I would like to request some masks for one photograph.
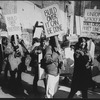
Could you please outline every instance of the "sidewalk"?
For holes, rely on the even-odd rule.
[[[44,84],[43,80],[39,80],[38,83],[38,90],[39,92],[37,96],[35,95],[34,94],[32,88],[33,81],[34,79],[34,75],[32,75],[29,73],[24,73],[23,71],[22,76],[22,86],[19,91],[22,91],[22,93],[18,94],[20,93],[16,94],[12,94],[8,89],[8,88],[5,87],[3,90],[1,87],[0,91],[0,98],[20,98],[18,97],[24,98],[22,97],[27,98],[25,97],[30,98],[44,98],[45,88],[44,89]],[[54,96],[54,98],[66,98],[66,100],[70,91],[70,84],[66,84],[69,82],[65,81],[64,82],[60,80],[59,88],[57,92]],[[91,89],[88,90],[88,97],[91,98],[100,98],[100,88],[98,87],[94,90],[96,91],[91,91]],[[75,94],[74,98],[81,98],[81,92],[79,91]],[[3,81],[2,79],[2,75],[0,75],[1,83],[0,81],[1,86],[5,83]]]

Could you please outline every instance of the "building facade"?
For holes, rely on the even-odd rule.
[[[23,20],[23,26],[26,28],[34,26],[36,20],[42,21],[42,18],[40,12],[42,11],[40,11],[41,9],[49,6],[53,4],[58,4],[61,11],[62,16],[63,14],[62,20],[63,18],[62,23],[64,23],[65,33],[67,34],[71,34],[69,35],[73,36],[73,34],[77,34],[76,27],[76,21],[75,16],[79,16],[83,17],[84,15],[85,9],[94,9],[95,6],[98,10],[100,8],[99,4],[100,2],[98,1],[69,1],[61,0],[55,1],[57,0],[52,1],[44,0],[46,1],[42,0],[38,1],[34,0],[36,1],[32,0],[34,1],[0,1],[0,6],[2,9],[2,13],[3,15],[10,14],[19,13],[21,20],[22,22]],[[0,22],[3,23],[5,23],[5,21],[2,17],[2,19],[0,19]],[[5,24],[1,25],[1,27],[5,28]],[[38,17],[33,17],[36,16]],[[30,14],[30,18],[29,16]],[[22,16],[23,15],[25,16]]]

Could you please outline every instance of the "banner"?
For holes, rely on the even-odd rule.
[[[57,35],[63,32],[63,28],[62,27],[60,15],[59,10],[59,8],[57,4],[54,4],[54,5],[47,7],[42,10],[42,14],[43,18],[44,26],[47,38],[48,37],[49,37]]]
[[[22,39],[23,39],[27,49],[28,51],[32,45],[32,37],[33,39],[32,34],[30,34],[27,32],[23,32],[23,34],[21,34]]]
[[[82,32],[85,33],[99,33],[100,35],[100,10],[98,9],[94,10],[96,9],[86,9],[85,12],[84,20],[83,25]]]
[[[85,9],[85,13],[84,20],[88,22],[99,22],[100,24],[100,10],[98,9]]]
[[[7,27],[8,34],[10,35],[21,34],[21,28],[18,16],[17,14],[7,14],[9,15],[5,15],[5,19]]]

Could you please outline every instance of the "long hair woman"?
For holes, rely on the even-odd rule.
[[[73,98],[74,95],[79,89],[82,93],[82,98],[86,99],[87,97],[88,99],[87,92],[87,91],[89,87],[90,83],[92,79],[90,72],[91,73],[90,67],[92,63],[91,60],[92,60],[90,56],[89,57],[89,52],[88,52],[86,40],[82,37],[83,38],[79,38],[79,40],[75,47],[74,56],[74,70],[71,86],[71,90],[68,96],[68,100],[69,99]]]

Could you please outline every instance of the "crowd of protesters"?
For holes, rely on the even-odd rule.
[[[66,41],[60,42],[58,38],[56,40],[55,36],[54,36],[47,38],[45,36],[39,39],[40,38],[33,38],[32,46],[30,50],[27,50],[27,49],[23,40],[18,37],[20,36],[16,35],[12,35],[10,38],[4,37],[2,39],[3,59],[0,64],[2,65],[1,70],[2,73],[4,73],[5,80],[7,80],[8,70],[10,73],[10,77],[11,81],[14,81],[16,78],[17,77],[18,82],[21,83],[21,73],[27,71],[29,67],[33,67],[31,68],[34,69],[34,75],[33,86],[33,90],[35,90],[35,94],[38,90],[37,86],[38,88],[39,72],[39,64],[40,64],[40,67],[44,69],[44,77],[42,78],[44,82],[45,90],[45,98],[53,98],[54,94],[57,92],[59,85],[60,76],[62,72],[69,73],[73,74],[72,75],[71,84],[71,90],[69,95],[68,98],[72,98],[77,91],[81,89],[83,98],[88,98],[87,95],[87,91],[90,86],[94,88],[95,86],[95,84],[92,79],[92,73],[91,71],[93,66],[94,58],[94,54],[95,46],[92,40],[88,38],[84,37],[80,37],[78,42],[73,46],[71,46],[71,44],[66,38]],[[38,55],[42,54],[42,59],[40,59]],[[60,50],[57,45],[57,44],[58,42],[60,46]],[[73,68],[73,71],[71,72],[70,73],[70,68]],[[94,46],[90,46],[91,43]],[[70,81],[71,80],[67,77],[68,80]],[[39,62],[39,58],[40,60],[40,62]]]

